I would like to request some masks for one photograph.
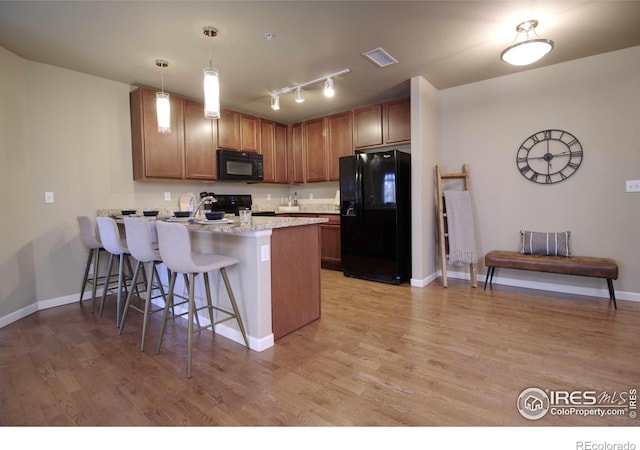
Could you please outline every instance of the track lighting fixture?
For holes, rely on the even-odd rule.
[[[324,95],[327,97],[333,97],[335,94],[333,79],[329,77],[329,78],[326,79],[324,90]]]
[[[220,119],[220,96],[219,75],[217,70],[212,67],[212,43],[210,49],[209,67],[204,69],[204,98],[205,102],[204,111],[204,117],[208,119]],[[212,39],[213,37],[217,36],[217,31],[214,27],[208,26],[203,28],[204,35]]]
[[[156,107],[158,131],[160,133],[171,133],[170,101],[170,97],[168,93],[164,92],[164,68],[168,67],[168,62],[163,60],[157,59],[155,62],[156,66],[161,67],[161,92],[156,92]]]
[[[538,20],[529,20],[516,25],[517,34],[513,44],[506,48],[501,54],[502,60],[513,65],[520,66],[531,64],[539,60],[553,49],[554,45],[553,41],[546,39],[539,38],[534,30],[538,24]],[[522,33],[525,33],[525,40],[520,42],[515,42]],[[529,38],[529,33],[533,33],[533,38]]]
[[[328,97],[333,97],[335,93],[334,78],[346,74],[350,72],[350,69],[342,69],[344,70],[312,80],[283,88],[272,92],[271,95],[271,108],[275,110],[279,110],[279,96],[283,94],[287,94],[295,91],[295,100],[298,104],[304,102],[305,100],[302,94],[302,88],[317,83],[324,82],[324,95]]]

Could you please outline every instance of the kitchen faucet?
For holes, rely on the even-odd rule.
[[[197,214],[203,205],[206,201],[210,201],[213,203],[217,202],[216,198],[212,196],[204,196],[206,197],[202,197],[200,201],[197,205],[191,212],[191,217],[195,218]],[[195,194],[192,199],[192,204],[195,204]]]

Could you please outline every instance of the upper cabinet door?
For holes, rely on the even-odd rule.
[[[405,98],[399,100],[388,102],[383,105],[384,121],[384,138],[385,144],[390,144],[404,142],[409,142],[411,139],[411,125],[410,102],[410,98]]]
[[[259,152],[259,127],[258,123],[259,119],[257,117],[241,114],[240,117],[240,150],[255,153]]]
[[[263,156],[263,182],[275,182],[275,123],[271,121],[261,119],[259,120],[260,136],[260,152]]]
[[[221,148],[240,150],[241,146],[240,113],[228,110],[222,109],[220,119],[218,119],[218,147]]]
[[[274,146],[274,183],[288,183],[288,172],[287,149],[287,127],[286,125],[275,123]]]
[[[328,173],[328,178],[330,181],[339,180],[339,157],[352,155],[354,154],[353,137],[353,115],[351,111],[332,115],[327,118],[327,132],[329,164]]]
[[[383,144],[382,131],[382,104],[373,105],[353,110],[353,130],[354,148],[360,148],[369,147]]]
[[[305,174],[304,166],[303,137],[303,123],[298,123],[291,126],[290,136],[291,136],[290,142],[289,161],[289,181],[292,183],[304,183],[305,181],[304,172]]]
[[[328,159],[325,133],[326,127],[326,119],[324,117],[304,122],[304,130],[303,134],[304,144],[303,146],[304,150],[306,166],[306,182],[327,181],[328,165]]]
[[[170,96],[171,119],[171,133],[159,133],[157,129],[157,119],[155,103],[155,90],[140,88],[130,93],[132,136],[132,145],[133,173],[135,181],[150,178],[183,178],[184,171],[183,152],[183,100],[176,96]]]
[[[192,179],[215,180],[217,174],[216,161],[217,139],[217,124],[215,120],[207,119],[203,116],[203,104],[188,100],[184,100],[184,107],[185,151],[185,178]]]

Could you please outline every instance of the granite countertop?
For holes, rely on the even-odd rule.
[[[189,230],[196,231],[223,233],[240,233],[256,231],[269,230],[276,228],[280,228],[309,225],[328,222],[327,218],[310,218],[288,217],[258,216],[260,217],[252,217],[249,223],[241,223],[239,218],[229,219],[229,223],[204,223],[198,220],[186,222],[185,224]]]

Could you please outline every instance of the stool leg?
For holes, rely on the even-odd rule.
[[[169,306],[173,307],[174,290],[177,273],[172,272],[169,284],[169,290],[168,295],[163,314],[161,328],[156,350],[156,354],[159,353],[165,330],[167,321]]]
[[[192,378],[191,377],[192,354],[193,344],[194,324],[193,323],[195,307],[194,294],[195,274],[191,273],[189,276],[189,285],[188,294],[189,298],[188,315],[188,353],[187,370],[187,374],[188,378]]]
[[[121,335],[123,330],[124,324],[125,323],[129,307],[130,307],[131,301],[133,295],[133,291],[131,288],[128,293],[124,308],[122,319],[120,323],[119,330],[119,335]],[[133,275],[132,282],[133,286],[137,281],[142,263],[138,261],[135,268]]]
[[[125,260],[128,262],[126,255],[122,254],[119,257],[118,282],[117,300],[116,323],[116,327],[119,327],[120,323],[121,306],[122,294],[122,289],[125,288],[126,290],[126,284],[124,280],[125,275],[124,272],[124,268]],[[130,262],[129,265],[130,268]]]
[[[213,306],[211,297],[210,282],[208,273],[203,273],[205,287],[206,297],[210,319],[211,327],[212,331],[214,331],[214,323]]]
[[[87,284],[89,271],[95,250],[92,247],[89,251],[88,257],[83,278],[82,285],[80,292],[80,296],[79,303],[82,304],[83,299],[83,295]]]
[[[92,291],[92,307],[91,312],[93,313],[95,308],[95,304],[96,294],[99,277],[99,268],[100,254],[103,249],[102,248],[98,248],[95,253],[94,262],[94,271]]]
[[[247,348],[249,347],[247,338],[245,330],[243,324],[236,302],[233,292],[230,285],[226,270],[224,267],[220,269],[231,304],[238,324]]]
[[[147,289],[144,309],[143,318],[143,325],[141,343],[141,351],[144,352],[144,347],[148,320],[150,313],[150,309],[152,294],[154,283],[154,275],[157,276],[156,262],[154,260],[151,264],[151,268],[150,275],[147,281]],[[165,300],[165,307],[166,305],[166,300],[167,300],[161,285],[159,285]],[[158,276],[158,282],[160,281]]]
[[[105,285],[101,301],[100,309],[99,313],[101,319],[102,318],[105,301],[109,288],[110,280],[113,264],[114,255],[110,253],[107,272],[106,274]]]

